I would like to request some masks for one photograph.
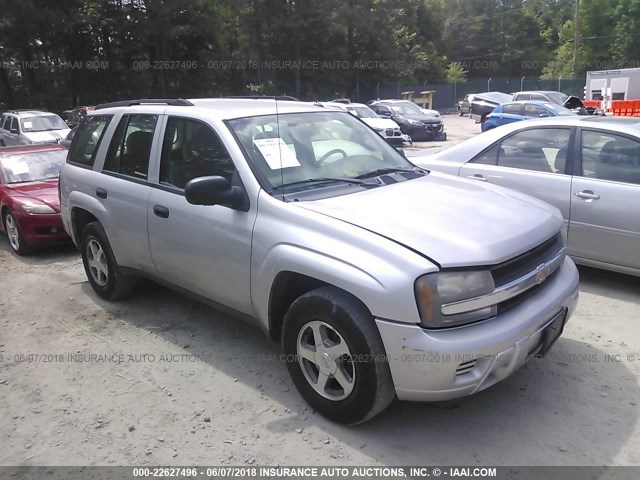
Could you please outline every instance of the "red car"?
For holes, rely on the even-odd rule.
[[[60,214],[58,179],[60,171],[66,160],[67,149],[58,145],[35,145],[0,148],[0,204],[1,226],[6,233],[11,247],[18,255],[28,254],[34,247],[49,243],[64,241],[68,238],[64,230]]]

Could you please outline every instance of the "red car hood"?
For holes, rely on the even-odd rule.
[[[5,185],[5,187],[9,193],[16,197],[25,197],[30,200],[40,202],[46,204],[52,208],[57,212],[60,212],[60,205],[58,189],[58,179],[53,180],[34,182],[29,182],[17,184],[11,184]]]

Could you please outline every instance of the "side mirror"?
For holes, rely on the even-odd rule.
[[[223,177],[219,176],[208,176],[193,179],[186,184],[185,189],[185,198],[190,204],[211,206],[214,205],[220,205],[232,208],[238,208],[243,206],[245,198],[244,194],[241,188],[231,185],[229,181]]]
[[[11,128],[10,131],[11,134],[19,134],[19,130],[16,128]]]
[[[545,113],[541,113],[539,116],[540,118],[544,118],[549,117],[549,114]]]
[[[392,116],[390,112],[381,112],[380,115],[384,117],[390,117]]]

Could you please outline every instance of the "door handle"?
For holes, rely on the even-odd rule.
[[[577,192],[575,194],[576,196],[581,198],[593,200],[596,200],[600,198],[600,196],[596,194],[594,194],[594,192],[590,190],[583,190],[585,191]]]
[[[468,178],[481,181],[486,182],[487,180],[483,175],[479,174],[474,174],[466,177]]]
[[[108,195],[106,190],[102,188],[97,188],[96,191],[96,195],[100,198],[106,199]]]
[[[169,216],[169,209],[163,206],[159,205],[155,205],[153,208],[154,214],[159,217],[164,218],[168,218]]]

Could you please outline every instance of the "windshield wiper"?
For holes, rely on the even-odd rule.
[[[379,176],[384,174],[395,173],[403,173],[422,174],[426,174],[426,170],[417,167],[412,169],[397,167],[388,167],[379,169],[359,175],[355,178],[359,179]]]
[[[317,178],[313,178],[287,183],[274,187],[274,189],[280,189],[290,187],[305,185],[312,185],[318,183],[326,183],[339,182],[353,184],[362,186],[367,187],[375,187],[379,185],[363,181],[357,178],[341,177],[319,177]]]

